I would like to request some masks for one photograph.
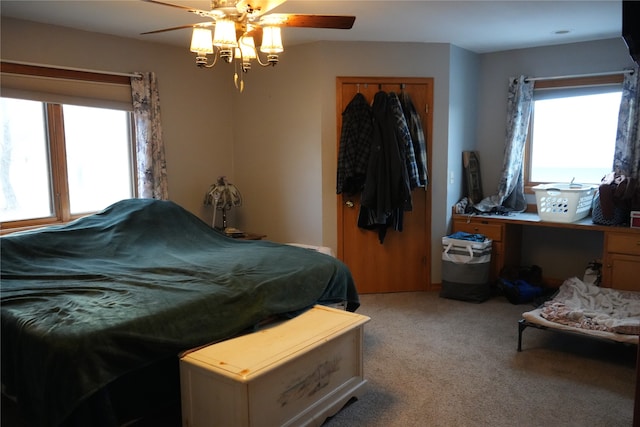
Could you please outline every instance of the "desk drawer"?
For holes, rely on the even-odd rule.
[[[607,251],[609,252],[633,255],[640,255],[640,234],[635,234],[608,232],[607,235]]]
[[[502,241],[503,237],[503,226],[499,224],[484,224],[477,221],[473,221],[469,222],[465,221],[454,221],[453,227],[455,232],[460,231],[471,233],[478,233],[484,235],[495,242],[498,241]]]

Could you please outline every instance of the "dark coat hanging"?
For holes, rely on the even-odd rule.
[[[406,168],[404,147],[398,139],[397,119],[391,108],[391,101],[389,95],[382,91],[375,94],[372,107],[373,117],[373,136],[366,178],[361,198],[361,206],[357,225],[362,228],[378,230],[379,239],[382,244],[388,227],[392,227],[398,231],[402,230],[403,211],[410,211],[412,207],[410,185]]]
[[[337,178],[337,194],[345,193],[351,195],[358,193],[363,190],[366,175],[373,132],[373,117],[370,105],[361,93],[357,93],[342,113],[342,125],[338,157]]]

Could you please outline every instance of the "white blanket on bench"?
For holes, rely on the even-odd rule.
[[[540,310],[540,316],[550,321],[582,329],[595,330],[634,335],[640,335],[640,292],[623,291],[607,288],[603,288],[585,283],[575,277],[564,281],[554,298],[544,303]]]

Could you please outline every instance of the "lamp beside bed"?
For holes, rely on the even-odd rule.
[[[228,182],[226,176],[220,176],[215,183],[211,185],[205,194],[204,205],[213,206],[212,224],[212,228],[215,228],[216,216],[216,210],[222,210],[222,230],[227,233],[227,223],[226,212],[233,207],[238,207],[242,205],[242,197],[240,192],[235,185]]]

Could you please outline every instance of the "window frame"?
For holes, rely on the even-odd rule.
[[[614,85],[622,85],[624,77],[623,73],[607,75],[545,79],[538,80],[534,81],[534,95],[536,90],[547,89],[551,90],[556,89],[560,90],[578,87]],[[525,146],[523,163],[524,169],[524,188],[526,194],[534,194],[533,187],[540,184],[545,184],[548,182],[538,182],[530,180],[532,166],[531,161],[533,119],[533,107],[532,109]]]
[[[46,217],[24,219],[0,222],[0,235],[22,230],[51,225],[63,224],[96,212],[87,212],[79,214],[71,214],[70,206],[63,113],[64,103],[41,101],[45,110],[46,140],[48,155],[51,184],[50,190],[53,215]],[[130,86],[130,79],[126,76],[60,69],[29,65],[1,62],[1,72],[31,76],[47,77],[70,80],[100,83],[111,83]],[[129,167],[131,171],[131,186],[133,197],[137,197],[137,177],[136,142],[135,121],[130,110],[128,122],[130,139]]]

